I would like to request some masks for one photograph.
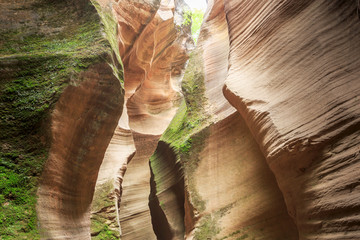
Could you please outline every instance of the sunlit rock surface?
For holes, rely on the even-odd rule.
[[[85,239],[90,237],[90,229],[89,212],[99,168],[103,159],[105,151],[109,143],[121,113],[123,100],[119,81],[114,76],[110,67],[106,62],[92,67],[81,75],[82,79],[78,86],[69,86],[61,96],[52,115],[52,143],[49,155],[43,174],[38,193],[38,215],[42,236],[47,239],[68,239],[72,238]]]
[[[184,24],[187,8],[182,0],[93,0],[103,22],[104,34],[113,49],[73,79],[61,95],[51,115],[51,147],[38,190],[37,210],[40,229],[43,239],[200,239],[310,239],[324,240],[339,239],[360,239],[359,199],[360,121],[360,31],[359,6],[357,1],[294,1],[209,0],[197,45],[194,50],[189,25]],[[16,1],[12,4],[1,1],[0,18],[7,30],[26,26],[26,34],[36,33],[51,34],[64,28],[37,24],[41,16],[29,8],[35,0],[27,3]],[[74,9],[82,9],[84,2],[68,1]],[[12,66],[11,58],[5,56],[1,66]],[[15,14],[24,19],[21,24]]]
[[[223,1],[209,2],[209,10],[206,14],[196,49],[191,58],[184,77],[183,89],[185,93],[186,105],[181,107],[167,130],[162,137],[157,149],[151,161],[154,183],[154,189],[152,195],[152,213],[160,220],[153,227],[159,239],[225,239],[297,239],[298,234],[295,224],[288,214],[283,197],[259,147],[242,118],[223,96],[222,89],[228,73],[229,35]]]
[[[360,192],[358,188],[359,180],[359,172],[360,94],[360,26],[356,1],[278,1],[263,3],[252,1],[235,1],[225,1],[225,10],[228,20],[230,41],[229,72],[224,89],[224,94],[231,103],[241,114],[250,128],[275,176],[285,199],[288,211],[295,222],[299,231],[300,239],[358,239],[360,234],[359,202]]]
[[[117,2],[107,1],[99,1],[100,6],[113,14],[117,24],[117,41],[124,68],[125,105],[123,115],[118,128],[109,147],[101,169],[98,175],[104,175],[116,185],[106,198],[112,198],[113,192],[118,192],[113,208],[114,211],[118,211],[117,218],[119,222],[119,229],[122,235],[122,239],[156,239],[153,229],[149,208],[150,180],[149,158],[153,154],[160,136],[167,127],[175,114],[182,97],[179,91],[179,85],[188,56],[188,52],[194,47],[190,35],[190,25],[184,27],[184,12],[186,7],[182,1],[121,1]],[[116,144],[117,134],[121,135],[126,130],[128,144],[124,149]],[[99,176],[96,189],[102,189],[103,183]],[[106,166],[112,166],[113,170],[112,174],[107,174]],[[120,149],[114,155],[112,149]],[[97,217],[93,215],[92,220],[96,222]],[[94,236],[97,229],[92,229]]]

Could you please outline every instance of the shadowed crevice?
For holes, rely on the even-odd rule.
[[[149,204],[152,220],[153,228],[155,233],[159,239],[183,238],[185,230],[184,221],[185,212],[184,205],[185,201],[183,172],[177,159],[177,157],[173,149],[166,143],[162,141],[159,141],[157,148],[150,161],[151,177],[150,183],[151,187],[151,193],[149,197]]]

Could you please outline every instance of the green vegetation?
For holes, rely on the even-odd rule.
[[[243,240],[245,239],[254,240],[256,239],[255,235],[256,235],[261,239],[265,238],[264,237],[263,234],[260,233],[260,234],[253,232],[250,233],[248,227],[235,231],[228,235],[220,239],[220,240],[229,239]]]
[[[113,54],[111,55],[112,59],[112,63],[109,63],[113,70],[114,74],[118,79],[119,80],[122,87],[123,88],[124,88],[123,71],[123,65],[119,50],[117,38],[117,23],[113,16],[111,12],[111,10],[101,8],[97,2],[93,0],[91,0],[91,2],[95,7],[101,19],[106,38],[110,44]]]
[[[209,114],[206,113],[205,108],[208,102],[204,96],[205,87],[204,84],[204,78],[201,64],[199,64],[200,55],[196,51],[191,54],[189,63],[186,69],[182,83],[182,91],[184,95],[184,100],[182,101],[176,114],[161,138],[165,142],[169,143],[175,149],[182,149],[181,151],[185,154],[190,150],[191,144],[193,141],[190,137],[204,128],[209,122]]]
[[[180,157],[185,172],[190,175],[195,171],[198,163],[197,155],[202,149],[203,140],[208,133],[207,128],[211,120],[209,115],[205,109],[207,105],[207,100],[205,97],[204,75],[203,74],[202,66],[199,61],[201,55],[196,51],[191,54],[189,63],[184,75],[182,86],[182,91],[184,95],[184,99],[179,108],[175,116],[162,136],[160,140],[169,143],[170,145]],[[194,144],[198,147],[193,148]]]
[[[111,192],[113,189],[113,183],[109,182],[98,188],[94,194],[94,198],[92,206],[92,211],[99,211],[92,215],[91,222],[91,232],[96,234],[93,234],[92,239],[104,240],[119,239],[119,232],[116,228],[120,226],[114,226],[110,228],[108,223],[110,218],[116,218],[116,213],[102,212],[100,208],[108,208],[114,206],[114,200],[111,200]],[[122,88],[124,88],[123,71],[123,65],[119,51],[117,37],[117,23],[112,14],[111,10],[102,8],[96,1],[92,0],[90,1],[96,9],[102,23],[106,38],[110,45],[112,52],[111,56],[112,60],[109,64],[112,68],[114,74],[120,82]]]
[[[113,230],[109,228],[109,226],[105,223],[104,223],[103,219],[99,219],[96,217],[92,219],[91,223],[92,239],[103,240],[118,240],[119,238],[120,237],[118,231],[117,233]]]
[[[2,76],[0,87],[0,222],[0,233],[1,239],[39,239],[35,209],[37,184],[48,152],[49,128],[48,123],[50,112],[65,86],[71,81],[78,81],[77,77],[80,72],[85,70],[92,64],[102,59],[110,50],[109,43],[102,37],[100,22],[93,7],[87,5],[86,13],[79,18],[76,12],[69,10],[65,3],[51,2],[53,4],[33,6],[35,11],[40,13],[44,12],[44,21],[52,24],[49,29],[58,25],[63,26],[61,31],[56,33],[40,33],[36,31],[31,32],[26,29],[4,32],[0,36],[0,72]]]
[[[207,106],[207,101],[205,94],[204,76],[201,61],[201,54],[196,50],[190,56],[189,63],[185,72],[182,84],[182,91],[184,95],[184,99],[179,108],[175,116],[162,136],[160,140],[168,143],[175,153],[180,163],[185,176],[186,187],[190,194],[190,199],[191,203],[197,211],[202,212],[205,210],[206,203],[201,197],[194,184],[194,175],[199,163],[199,154],[203,149],[205,140],[209,134],[209,126],[212,120],[206,110]],[[217,234],[219,230],[216,226],[216,219],[208,215],[202,218],[200,225],[196,234],[197,239],[207,239],[207,237],[213,237]],[[155,181],[160,178],[156,177],[161,169],[166,163],[162,163],[163,160],[156,151],[150,159],[151,168],[155,177]],[[162,183],[157,181],[156,186],[157,192],[162,191]],[[160,206],[164,209],[165,206]]]
[[[116,212],[108,211],[106,210],[110,208],[115,208],[114,194],[113,189],[114,189],[114,185],[113,181],[109,181],[97,187],[94,194],[94,198],[92,204],[91,210],[93,213],[91,217],[91,227],[92,239],[101,240],[119,239],[119,231],[117,230],[118,226],[114,226],[111,228],[107,223],[109,219],[116,219]]]
[[[109,207],[114,206],[114,200],[109,199],[109,195],[114,195],[114,193],[112,192],[114,188],[114,184],[112,181],[108,181],[99,186],[95,189],[94,197],[92,203],[92,207],[91,207],[93,212],[97,212],[101,211],[101,209]]]
[[[199,35],[201,26],[202,24],[204,13],[203,11],[198,9],[194,9],[193,11],[189,10],[185,11],[183,24],[186,25],[192,24],[191,25],[191,32],[195,43],[196,43]]]
[[[199,240],[207,239],[211,239],[218,234],[220,230],[217,226],[217,222],[215,218],[214,218],[209,215],[207,215],[202,218],[200,222],[200,226],[198,227],[196,233],[195,231],[194,239]]]

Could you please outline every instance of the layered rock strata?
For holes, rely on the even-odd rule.
[[[98,172],[106,150],[121,114],[123,100],[119,81],[114,76],[110,67],[106,62],[92,67],[81,75],[83,81],[77,86],[69,86],[61,96],[52,115],[52,144],[47,162],[42,176],[42,180],[38,192],[38,216],[43,237],[53,239],[67,239],[71,238],[84,239],[89,238],[90,226],[89,213]]]
[[[185,94],[185,101],[172,121],[169,127],[161,138],[157,149],[151,160],[154,190],[150,199],[152,214],[157,217],[158,221],[154,228],[158,227],[157,235],[158,239],[234,239],[297,239],[298,235],[295,224],[288,214],[284,200],[273,175],[268,167],[259,147],[241,116],[230,105],[222,94],[222,89],[227,76],[229,43],[228,29],[223,1],[209,2],[209,10],[206,14],[198,42],[197,49],[193,52],[183,80],[182,88]]]
[[[94,186],[103,155],[121,113],[123,99],[119,81],[113,74],[113,70],[107,62],[112,62],[109,54],[111,50],[109,44],[104,38],[101,31],[100,20],[93,6],[86,0],[75,1],[69,0],[62,1],[33,0],[29,1],[0,1],[0,20],[2,24],[0,42],[0,71],[1,75],[0,98],[0,143],[1,173],[0,208],[1,216],[0,239],[40,239],[39,233],[46,239],[89,238],[89,210]]]
[[[334,1],[330,3],[326,1],[288,1],[263,4],[247,1],[243,2],[227,1],[225,6],[229,27],[230,43],[230,68],[224,91],[226,97],[244,117],[275,175],[286,202],[288,211],[297,224],[301,239],[355,239],[359,237],[358,199],[360,193],[357,189],[359,180],[355,173],[358,169],[359,151],[359,109],[360,82],[359,57],[360,23],[356,13],[356,1]]]
[[[183,1],[165,0],[124,1],[98,0],[95,4],[104,24],[104,29],[113,51],[109,58],[102,49],[93,50],[100,56],[77,72],[55,105],[51,120],[51,147],[38,192],[38,216],[43,238],[56,239],[108,239],[112,238],[137,239],[360,239],[359,192],[360,92],[360,26],[357,1],[297,1],[291,0],[266,2],[226,0],[210,0],[196,49],[192,54],[184,76],[183,72],[192,43],[188,26],[184,26],[184,5]],[[6,3],[0,3],[7,8],[0,18],[14,23],[4,26],[9,29],[27,26],[26,36],[36,29],[36,33],[52,34],[65,28],[34,25],[39,17],[32,9],[35,0],[24,5],[19,1],[14,2],[14,6],[27,6],[19,12],[27,23],[21,23],[10,13],[14,10]],[[18,64],[32,62],[1,48],[7,55],[1,57],[1,66],[20,68]],[[56,51],[56,47],[51,57],[60,58],[74,56],[71,47],[65,51]],[[81,15],[84,2],[69,1],[69,6]],[[1,69],[8,82],[12,80],[13,72]],[[43,50],[35,47],[36,59],[43,59]],[[79,37],[82,41],[85,35],[81,33]]]
[[[106,155],[103,165],[110,165],[115,169],[121,170],[106,176],[116,185],[106,196],[111,199],[116,191],[116,206],[112,206],[112,211],[119,211],[118,217],[122,239],[156,239],[151,222],[151,218],[148,203],[148,197],[150,193],[150,173],[148,159],[153,154],[160,136],[169,124],[178,107],[181,97],[178,86],[182,76],[183,69],[188,58],[188,52],[193,45],[190,35],[190,25],[184,27],[184,3],[180,1],[145,1],[141,2],[123,1],[118,2],[104,1],[99,1],[100,7],[109,9],[115,17],[117,24],[117,42],[124,69],[125,113],[119,123],[119,129],[128,131],[132,139],[128,138],[128,149],[136,149],[136,153],[130,157],[131,150],[126,150],[117,156]],[[101,189],[103,184],[99,178],[96,189]],[[115,145],[110,145],[106,153],[111,151]],[[102,170],[106,171],[105,167],[100,169],[100,176]],[[97,221],[95,215],[92,222]],[[93,229],[94,235],[97,230]]]

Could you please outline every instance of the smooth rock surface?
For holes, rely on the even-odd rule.
[[[38,191],[38,200],[37,209],[42,237],[49,239],[90,239],[90,208],[98,172],[106,150],[121,114],[123,101],[119,82],[114,76],[110,67],[107,63],[99,63],[80,75],[81,81],[78,86],[68,86],[59,100],[52,115],[52,143],[49,155]]]
[[[226,17],[222,1],[211,1],[203,23],[196,50],[192,55],[184,77],[186,112],[180,109],[162,138],[155,153],[151,159],[151,166],[153,175],[158,207],[152,209],[158,218],[163,215],[161,222],[158,227],[169,233],[159,239],[243,239],[298,239],[297,229],[292,219],[288,214],[284,199],[272,172],[269,168],[260,149],[242,117],[230,105],[222,93],[223,86],[228,74],[228,51],[230,45]],[[196,119],[193,115],[208,116]],[[185,228],[181,228],[182,221]]]
[[[122,239],[156,239],[151,221],[149,206],[150,182],[150,171],[148,161],[155,149],[160,136],[166,128],[175,114],[182,96],[179,92],[179,85],[188,56],[188,51],[194,46],[190,36],[190,26],[183,26],[184,1],[121,1],[117,2],[98,0],[99,4],[104,8],[110,8],[117,22],[117,39],[119,46],[119,51],[124,68],[125,105],[123,115],[119,123],[120,128],[129,130],[133,139],[128,138],[127,149],[122,150],[115,155],[111,154],[111,148],[121,149],[115,145],[116,132],[109,147],[100,172],[97,184],[101,189],[101,180],[100,176],[105,175],[111,179],[121,179],[111,192],[117,192],[119,188],[121,193],[118,197],[118,217],[121,227]],[[113,171],[109,176],[106,165],[113,167]],[[135,156],[127,157],[136,148]],[[114,194],[110,192],[109,198]]]

